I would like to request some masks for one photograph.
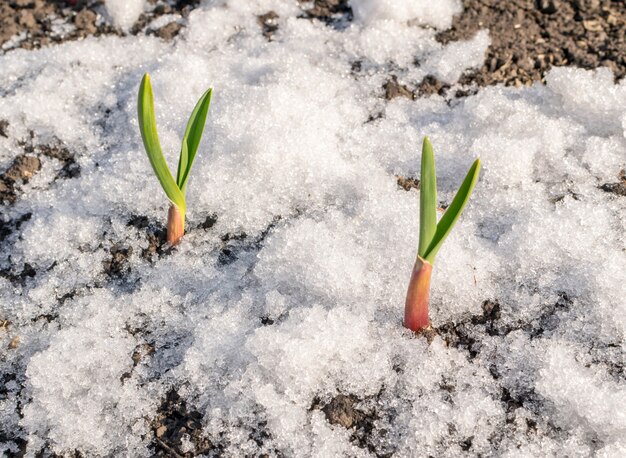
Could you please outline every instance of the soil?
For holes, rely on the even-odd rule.
[[[397,185],[401,188],[406,191],[410,191],[411,189],[418,190],[420,189],[420,180],[416,178],[410,177],[404,177],[397,175],[396,177],[397,181]]]
[[[267,41],[272,41],[274,33],[278,30],[279,26],[277,21],[280,16],[274,11],[270,11],[260,16],[259,15],[257,20],[262,30],[263,35],[269,40]]]
[[[545,304],[538,316],[530,321],[502,322],[502,306],[497,300],[485,300],[482,305],[482,314],[469,316],[458,322],[445,323],[438,327],[434,327],[423,334],[429,342],[438,334],[449,346],[467,351],[470,360],[475,358],[481,352],[481,340],[489,336],[505,336],[514,331],[521,330],[529,334],[531,339],[539,337],[556,329],[561,318],[561,315],[568,312],[572,305],[572,301],[566,294],[562,293],[558,300],[552,304]],[[418,338],[423,335],[418,333]]]
[[[54,180],[72,178],[80,176],[80,167],[73,153],[68,150],[60,140],[55,139],[48,143],[38,143],[32,130],[29,137],[16,142],[18,147],[23,151],[17,155],[9,167],[4,171],[0,173],[0,206],[13,204],[19,196],[21,185],[25,184],[41,169],[43,161],[54,160],[62,165]],[[3,127],[8,128],[8,122]]]
[[[444,97],[446,96],[448,89],[450,89],[450,85],[440,81],[432,75],[427,75],[420,83],[417,88],[417,95],[421,97],[424,96],[429,96],[435,94]],[[457,91],[456,95],[459,96],[459,91]]]
[[[152,447],[154,451],[153,457],[183,457],[187,458],[219,451],[218,447],[214,446],[207,438],[202,435],[202,414],[188,407],[175,390],[171,390],[159,408],[157,416],[154,420],[152,426],[154,433],[154,438]],[[183,442],[186,438],[193,446],[193,452],[183,452]]]
[[[357,406],[364,401],[353,394],[346,395],[341,393],[330,399],[329,403],[323,404],[317,397],[314,401],[311,410],[320,409],[324,414],[328,423],[342,427],[351,431],[351,441],[360,448],[367,449],[379,458],[387,455],[377,450],[374,444],[374,435],[383,433],[380,431],[375,431],[375,421],[379,418],[375,411],[366,410]],[[380,397],[380,393],[373,398]]]
[[[77,1],[75,5],[71,7],[71,2],[60,0],[11,0],[0,3],[0,47],[4,47],[7,42],[17,36],[23,37],[14,45],[9,48],[18,47],[26,49],[32,49],[64,41],[83,38],[89,35],[99,35],[116,32],[114,28],[102,20],[96,25],[99,15],[95,10],[99,3],[94,1]],[[70,32],[59,32],[61,24],[74,26]]]
[[[13,203],[16,199],[16,189],[19,183],[27,183],[30,178],[41,168],[41,161],[35,156],[25,154],[16,157],[6,171],[0,175],[0,201],[4,203]]]
[[[618,180],[620,181],[610,183],[606,183],[600,186],[599,188],[604,191],[610,193],[617,194],[615,195],[626,197],[626,170],[622,170],[618,175]]]
[[[103,266],[105,274],[112,278],[122,278],[129,270],[129,258],[132,254],[133,250],[131,246],[124,246],[120,244],[115,244],[110,249],[110,258],[103,262]]]
[[[41,47],[84,38],[88,36],[115,35],[125,34],[106,21],[103,0],[3,0],[0,4],[0,52],[16,48],[33,49]],[[185,18],[190,11],[198,5],[199,1],[193,0],[148,0],[151,10],[141,15],[137,22],[129,32],[135,35],[140,33],[153,34],[165,40],[171,40],[179,33],[184,25],[178,22],[171,22],[157,30],[148,30],[147,27],[152,20],[166,14],[178,14]],[[0,135],[3,130],[0,125]]]
[[[353,17],[352,9],[349,4],[348,0],[316,0],[312,1],[308,0],[298,0],[303,9],[303,18],[319,20],[333,26],[340,27],[344,24],[352,21]]]
[[[497,0],[463,0],[464,12],[455,17],[451,28],[438,34],[437,38],[441,43],[472,38],[479,29],[489,28],[492,44],[488,49],[484,65],[479,69],[463,75],[459,83],[466,87],[499,84],[520,86],[543,80],[550,67],[568,65],[590,69],[605,66],[613,70],[618,80],[626,75],[626,6],[623,0],[515,0],[504,2]],[[92,35],[123,34],[104,19],[102,0],[9,0],[0,3],[0,47],[32,49]],[[150,30],[146,27],[155,18],[165,14],[178,14],[185,18],[200,2],[196,0],[149,0],[151,11],[143,14],[131,30],[132,34],[153,34],[165,40],[170,40],[177,36],[184,26],[184,22],[172,22],[157,30]],[[297,0],[302,8],[302,18],[321,21],[331,26],[342,28],[354,18],[348,0]],[[429,75],[413,90],[398,83],[394,76],[385,84],[384,93],[387,100],[400,96],[412,99],[433,94],[444,95],[450,87]],[[278,28],[278,15],[272,10],[258,17],[261,32],[270,41]],[[70,31],[56,32],[53,23],[73,26]],[[472,91],[458,90],[456,96],[467,96]],[[4,126],[0,123],[0,135],[6,135]],[[17,36],[22,37],[15,43],[6,44]]]
[[[1,119],[0,120],[0,136],[5,137],[3,138],[8,138],[8,135],[7,130],[9,126],[9,122],[7,120]]]
[[[148,242],[148,248],[143,249],[141,255],[144,259],[153,262],[157,259],[171,252],[171,247],[167,243],[167,234],[165,226],[162,223],[153,221],[144,216],[136,215],[132,215],[126,225],[134,227],[144,234]]]
[[[396,76],[392,74],[392,76],[383,86],[385,93],[385,100],[391,100],[397,97],[405,97],[413,101],[417,95],[406,86],[399,83]]]
[[[474,83],[483,86],[501,83],[518,86],[531,84],[535,81],[542,81],[550,67],[567,65],[590,69],[605,66],[611,69],[619,80],[626,74],[626,5],[623,0],[463,0],[464,13],[454,18],[452,28],[439,34],[437,39],[443,43],[471,38],[480,29],[489,28],[491,41],[484,64],[481,68],[464,76],[459,83],[466,85]]]
[[[326,406],[325,405],[322,409],[329,423],[335,425],[340,425],[345,428],[349,429],[355,426],[365,418],[365,413],[354,407],[358,400],[355,396],[348,396],[341,394],[333,398]]]

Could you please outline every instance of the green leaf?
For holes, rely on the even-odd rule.
[[[418,253],[420,257],[424,258],[427,250],[435,234],[437,225],[437,199],[436,176],[433,147],[427,136],[423,141],[421,164],[420,191],[420,228]]]
[[[138,98],[138,115],[139,125],[145,149],[153,169],[160,182],[162,187],[170,201],[178,207],[184,216],[186,209],[185,197],[174,180],[163,155],[157,133],[156,122],[154,111],[154,98],[149,75],[146,73],[141,81]]]
[[[189,119],[183,139],[179,161],[178,165],[177,180],[178,187],[185,193],[189,174],[202,137],[211,100],[212,92],[212,88],[209,88],[202,96],[197,103]]]
[[[424,259],[433,264],[436,255],[444,241],[449,234],[465,207],[478,179],[480,168],[480,159],[477,159],[472,165],[459,189],[456,194],[452,202],[437,225],[436,232],[431,243],[426,252]]]

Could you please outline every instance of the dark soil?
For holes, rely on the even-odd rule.
[[[262,30],[263,35],[269,40],[267,41],[272,41],[274,33],[279,29],[278,22],[279,15],[274,11],[270,11],[262,15],[258,16],[257,20]]]
[[[245,232],[235,233],[227,233],[220,236],[222,245],[218,259],[219,265],[224,266],[231,264],[237,260],[238,258],[246,253],[251,253],[256,252],[261,249],[266,238],[282,219],[282,216],[276,216],[272,222],[257,235],[253,237],[248,236]]]
[[[0,174],[0,202],[7,204],[13,203],[17,198],[16,189],[19,183],[27,183],[32,176],[41,169],[41,161],[35,156],[23,154],[16,157],[7,170]]]
[[[176,36],[177,36],[183,27],[183,25],[176,22],[172,22],[168,24],[155,31],[154,34],[160,38],[167,41],[172,40]]]
[[[404,97],[413,100],[416,98],[416,94],[412,91],[405,85],[399,83],[396,76],[392,74],[392,76],[383,86],[385,93],[385,100],[391,100],[397,97]]]
[[[130,268],[129,263],[129,258],[132,254],[133,250],[131,246],[124,246],[120,244],[115,244],[110,249],[110,258],[103,262],[103,266],[105,274],[112,278],[120,278],[129,272]]]
[[[405,177],[397,175],[396,177],[398,186],[406,191],[410,191],[411,189],[418,190],[420,189],[420,180],[416,178],[410,177]]]
[[[421,97],[436,94],[440,96],[445,96],[447,92],[450,87],[451,86],[440,81],[431,75],[427,75],[420,83],[417,88],[417,95]]]
[[[134,227],[144,234],[148,241],[148,248],[143,249],[141,255],[143,258],[149,261],[153,261],[171,252],[171,247],[167,243],[167,232],[165,227],[163,224],[152,221],[144,215],[132,215],[126,225]]]
[[[95,10],[99,3],[95,1],[77,1],[73,7],[70,2],[63,0],[7,0],[0,2],[0,47],[18,34],[25,34],[24,38],[16,46],[26,49],[32,49],[64,41],[78,39],[91,35],[98,35],[116,33],[115,29],[101,20],[97,25],[98,14]],[[73,24],[75,28],[70,33],[53,33],[53,22],[60,19],[66,24]]]
[[[352,9],[349,4],[348,0],[297,0],[303,7],[303,17],[309,19],[315,19],[336,27],[339,27],[353,20],[353,14]]]
[[[33,213],[26,213],[13,220],[8,220],[6,221],[0,218],[0,248],[5,248],[1,245],[13,231],[19,231],[22,224],[26,222],[31,219]]]
[[[171,390],[159,408],[157,416],[154,420],[152,426],[155,435],[152,446],[154,452],[153,457],[183,457],[187,458],[220,451],[207,438],[202,435],[202,414],[188,407],[185,401],[181,399],[176,391]],[[181,449],[184,436],[194,445],[194,452],[183,452]]]
[[[455,18],[451,29],[439,34],[437,39],[443,43],[471,38],[478,30],[488,28],[492,43],[487,52],[484,66],[464,76],[459,83],[466,85],[474,83],[483,86],[501,83],[518,86],[531,84],[535,81],[542,81],[550,67],[567,65],[590,69],[605,66],[613,70],[617,78],[622,78],[626,73],[626,3],[622,0],[463,0],[464,12]]]
[[[314,401],[310,410],[319,409],[324,413],[327,420],[330,424],[340,426],[349,430],[352,432],[351,439],[353,443],[361,448],[367,449],[378,457],[386,456],[377,452],[373,442],[373,435],[380,432],[374,432],[375,428],[375,422],[378,418],[376,412],[364,410],[356,406],[363,401],[354,395],[338,394],[327,403],[323,404],[317,397]]]
[[[482,305],[482,313],[478,315],[472,315],[458,322],[445,323],[432,329],[436,335],[440,336],[449,346],[466,350],[470,360],[475,358],[481,351],[481,340],[487,336],[505,336],[514,331],[521,330],[529,334],[532,339],[541,337],[554,331],[562,320],[562,315],[570,311],[573,302],[564,292],[555,303],[546,303],[539,314],[531,320],[502,320],[502,306],[498,301],[490,300],[484,301]],[[436,336],[427,332],[424,336],[430,341]]]
[[[19,35],[24,35],[15,43],[10,45],[8,49],[20,48],[34,49],[62,42],[80,39],[90,36],[97,36],[110,34],[123,35],[124,33],[109,23],[104,15],[103,0],[1,0],[0,5],[0,47]],[[180,23],[172,22],[155,31],[147,31],[146,26],[153,20],[161,15],[176,13],[186,17],[190,11],[198,5],[200,1],[190,0],[149,0],[148,3],[153,6],[151,10],[141,15],[137,22],[130,31],[130,34],[151,33],[165,40],[172,40],[184,26]],[[69,31],[55,32],[55,28],[60,31],[59,23],[73,26]],[[0,125],[0,136],[2,130]]]
[[[0,277],[6,278],[8,280],[15,286],[24,286],[28,279],[36,277],[36,272],[34,268],[28,263],[24,263],[19,269],[17,265],[11,265],[9,268],[0,270]]]
[[[216,214],[212,214],[208,216],[207,216],[203,222],[198,226],[201,228],[207,230],[213,227],[216,223],[218,219],[217,215]]]
[[[604,184],[599,187],[602,190],[606,192],[616,194],[616,195],[626,197],[626,171],[623,170],[619,173],[617,182],[607,183]]]
[[[7,131],[9,126],[9,122],[7,120],[1,119],[0,120],[0,136],[7,138],[8,138],[8,134]]]
[[[535,81],[543,81],[548,70],[554,66],[570,65],[590,69],[605,66],[613,70],[618,79],[626,75],[626,4],[622,0],[463,0],[464,12],[454,19],[451,29],[441,32],[437,38],[443,43],[472,38],[479,29],[489,29],[492,43],[488,49],[484,65],[479,69],[465,74],[459,82],[463,86],[483,86],[501,83],[518,86],[531,84]],[[19,34],[25,35],[15,46],[30,49],[93,35],[122,34],[106,21],[102,14],[104,10],[101,0],[7,0],[0,3],[0,46]],[[184,26],[184,22],[172,22],[155,31],[148,31],[146,27],[153,19],[164,14],[178,13],[184,17],[200,3],[196,0],[150,0],[151,11],[143,14],[131,30],[132,34],[151,33],[165,40],[172,40]],[[342,28],[354,18],[348,0],[295,0],[302,6],[302,18],[321,21],[331,26]],[[412,98],[434,94],[445,96],[449,87],[429,75],[413,89],[399,84],[393,75],[384,88],[385,98],[390,99],[400,96]],[[278,15],[272,10],[258,17],[261,32],[270,41],[278,29]],[[75,27],[69,32],[55,34],[52,30],[52,20],[61,20]],[[465,96],[472,92],[460,89],[454,95]],[[0,136],[5,128],[0,123]]]
[[[54,180],[61,179],[74,178],[80,175],[80,167],[74,156],[60,140],[54,139],[47,143],[36,143],[35,133],[31,131],[28,139],[18,141],[16,145],[22,149],[22,153],[18,154],[8,168],[0,173],[0,205],[11,205],[17,200],[20,186],[26,183],[41,169],[43,161],[51,159],[60,162],[62,166]]]
[[[345,428],[349,429],[361,422],[366,416],[366,414],[354,407],[358,400],[355,396],[348,396],[341,394],[335,397],[326,405],[322,409],[329,423],[335,425],[340,425]]]
[[[51,143],[35,145],[29,144],[24,146],[25,151],[31,153],[38,153],[48,158],[54,159],[58,161],[62,164],[62,168],[57,175],[56,179],[63,178],[75,178],[79,176],[81,171],[75,157],[63,143],[59,139],[54,139]]]

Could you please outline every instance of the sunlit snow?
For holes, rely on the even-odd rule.
[[[33,51],[15,50],[0,56],[0,118],[9,120],[8,138],[0,136],[0,166],[3,171],[20,149],[18,138],[41,144],[60,141],[74,154],[82,172],[74,179],[54,180],[56,163],[49,162],[22,190],[15,205],[1,207],[4,222],[31,214],[1,245],[0,266],[18,271],[28,263],[37,273],[22,285],[0,275],[0,318],[11,324],[0,331],[0,368],[4,386],[0,401],[0,425],[27,442],[28,457],[43,449],[70,456],[76,450],[84,456],[151,456],[152,422],[166,393],[173,388],[201,415],[203,433],[227,456],[434,456],[623,456],[626,452],[626,387],[623,370],[626,321],[626,198],[598,189],[626,168],[626,83],[615,84],[610,70],[552,69],[546,84],[525,88],[488,87],[466,98],[429,97],[384,99],[382,86],[394,74],[402,83],[417,83],[430,73],[453,85],[464,70],[480,65],[490,38],[485,30],[468,42],[443,45],[433,39],[461,9],[458,1],[444,1],[433,11],[427,2],[354,1],[354,21],[339,28],[302,18],[297,2],[277,0],[208,1],[193,11],[180,35],[170,43],[149,35],[90,38]],[[473,159],[480,155],[484,169],[464,215],[438,255],[433,278],[431,317],[434,327],[459,325],[473,341],[449,346],[441,336],[430,343],[402,328],[404,296],[417,247],[419,192],[400,189],[396,176],[419,177],[420,144],[424,135],[431,137],[436,157],[440,203],[447,206]],[[152,228],[165,223],[168,203],[144,153],[136,119],[136,92],[143,72],[151,72],[161,142],[173,170],[188,114],[207,86],[215,88],[205,134],[188,186],[188,230],[181,244],[169,253],[144,256],[148,229],[128,222],[142,216]],[[377,412],[368,447],[360,446],[343,426],[330,424],[319,408],[339,393],[358,397],[362,411]],[[121,276],[106,275],[103,266],[117,247],[131,248]],[[106,7],[123,28],[135,21],[124,2],[106,0]],[[262,34],[256,16],[275,10],[279,27],[270,42]],[[499,304],[501,316],[491,323],[482,318],[485,300]],[[0,449],[9,457],[19,449],[14,437],[3,435]],[[146,343],[154,350],[135,363],[132,356]],[[213,227],[201,227],[208,218],[217,218]]]

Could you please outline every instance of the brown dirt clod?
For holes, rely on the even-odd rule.
[[[325,406],[322,409],[329,423],[336,425],[340,425],[348,429],[350,429],[365,418],[365,414],[354,407],[358,400],[355,396],[349,396],[340,394],[335,397]]]
[[[277,19],[280,17],[275,11],[270,11],[266,13],[258,16],[257,20],[262,30],[262,33],[270,42],[273,38],[273,34],[277,31],[279,27]]]
[[[392,75],[390,79],[382,86],[385,92],[385,100],[391,100],[397,97],[404,97],[414,101],[416,95],[405,85],[399,83],[396,76]]]
[[[447,92],[451,85],[442,82],[432,75],[426,75],[420,83],[417,88],[418,96],[428,96],[436,94],[441,96],[445,96]]]
[[[97,30],[96,24],[97,14],[91,10],[87,9],[82,9],[74,18],[74,23],[76,27],[84,31],[88,34],[95,34]]]
[[[11,165],[5,172],[0,175],[0,201],[11,204],[17,199],[16,186],[20,181],[26,183],[35,173],[41,169],[41,161],[35,156],[23,154],[16,157]]]
[[[410,177],[405,177],[396,175],[397,185],[401,188],[406,191],[410,191],[411,189],[420,190],[420,180],[416,178]]]
[[[171,22],[153,32],[156,36],[166,41],[170,41],[177,36],[183,27],[181,23],[175,22]]]

